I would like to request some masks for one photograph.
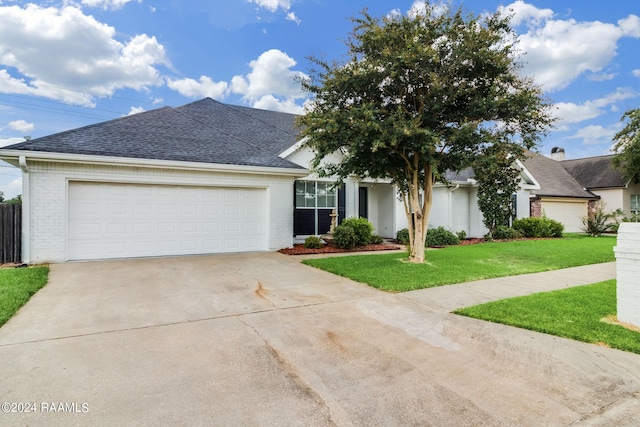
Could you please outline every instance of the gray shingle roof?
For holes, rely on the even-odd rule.
[[[535,190],[535,194],[539,196],[561,197],[580,198],[588,198],[592,199],[597,198],[594,194],[584,189],[571,175],[563,166],[561,162],[556,161],[537,153],[529,152],[528,157],[524,162],[525,167],[533,175],[540,185],[541,189]]]
[[[562,166],[566,169],[581,186],[588,189],[619,187],[625,187],[628,182],[621,171],[615,168],[612,163],[613,155],[602,156],[578,159],[566,160],[561,162]]]
[[[293,126],[295,115],[257,110],[251,114],[253,109],[228,105],[207,98],[178,108],[165,107],[40,138],[6,147],[4,149],[73,154],[79,154],[161,160],[297,169],[303,168],[277,155],[296,142],[296,132]]]

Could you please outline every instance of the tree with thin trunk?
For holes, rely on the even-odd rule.
[[[498,14],[483,16],[466,15],[462,10],[427,4],[423,10],[409,16],[372,17],[365,10],[360,17],[352,18],[355,28],[347,41],[348,57],[343,61],[328,61],[313,57],[310,78],[301,83],[312,99],[305,114],[298,119],[304,144],[316,153],[311,166],[320,176],[332,176],[341,181],[352,175],[361,178],[390,179],[397,187],[406,212],[410,240],[409,261],[419,263],[425,260],[424,246],[435,184],[440,181],[447,170],[458,171],[471,165],[473,158],[484,148],[493,144],[512,143],[532,149],[552,122],[548,102],[542,98],[540,88],[530,79],[519,75],[517,36],[509,25],[510,17]]]
[[[613,147],[613,151],[618,154],[613,158],[613,165],[621,168],[626,178],[636,183],[640,183],[640,108],[627,110],[622,116],[622,120],[628,120],[623,129],[614,136],[615,143]]]

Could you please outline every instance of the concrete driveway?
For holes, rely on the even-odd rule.
[[[9,322],[0,329],[0,401],[16,404],[2,407],[0,425],[108,425],[131,426],[158,425],[340,425],[386,426],[393,425],[638,425],[640,421],[640,356],[453,315],[441,300],[457,301],[466,284],[393,295],[299,264],[298,259],[275,253],[254,254],[130,260],[52,265],[49,283]]]

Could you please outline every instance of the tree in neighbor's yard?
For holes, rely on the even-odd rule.
[[[493,234],[498,226],[508,225],[515,212],[515,206],[513,206],[513,195],[519,190],[521,170],[515,166],[515,159],[521,159],[525,153],[518,144],[495,144],[485,147],[482,151],[474,160],[473,167],[478,185],[478,206],[483,215],[483,222],[489,231],[487,237],[492,240]]]
[[[494,144],[512,143],[527,148],[533,148],[552,121],[548,102],[541,97],[541,90],[531,79],[519,75],[517,36],[509,26],[510,17],[497,14],[481,17],[464,14],[462,10],[427,4],[423,10],[410,16],[389,16],[376,19],[365,12],[353,19],[354,29],[347,42],[348,56],[344,62],[310,58],[314,65],[310,79],[301,82],[313,100],[299,121],[304,144],[316,152],[311,167],[321,176],[334,176],[341,180],[351,176],[391,179],[398,189],[406,211],[410,240],[409,261],[424,262],[424,245],[435,183],[441,181],[445,170],[458,171],[470,165],[472,160],[481,150]],[[341,160],[332,163],[325,157],[333,153],[342,153]]]
[[[629,110],[623,114],[622,120],[628,119],[628,122],[622,130],[617,133],[613,138],[615,142],[612,150],[618,154],[613,159],[613,164],[617,167],[621,167],[627,179],[631,180],[636,183],[640,183],[640,108]]]

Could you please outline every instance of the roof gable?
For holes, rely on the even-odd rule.
[[[295,133],[284,130],[254,118],[242,111],[208,98],[177,108],[165,107],[40,138],[6,147],[3,149],[57,153],[90,155],[236,165],[301,169],[301,167],[277,156],[278,146],[295,143]]]
[[[584,189],[569,173],[562,165],[561,162],[556,161],[537,153],[529,152],[526,159],[523,163],[526,168],[537,181],[540,185],[540,189],[533,192],[539,196],[561,197],[580,198],[598,198],[594,194]]]
[[[629,181],[620,170],[615,168],[612,163],[613,155],[602,156],[578,159],[567,160],[560,162],[563,166],[582,187],[589,189],[599,188],[626,187]]]

